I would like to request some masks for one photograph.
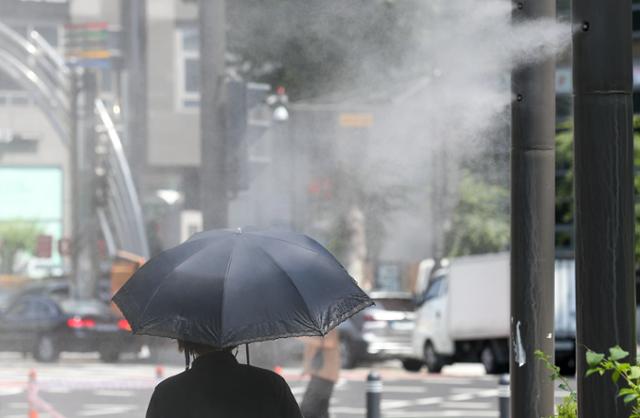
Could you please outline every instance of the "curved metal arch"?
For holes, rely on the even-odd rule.
[[[32,71],[27,67],[5,51],[0,50],[0,70],[28,91],[36,101],[37,103],[66,147],[71,143],[70,133],[65,124],[68,124],[70,120],[68,114],[61,118],[55,116],[61,108],[60,104],[49,94],[47,88],[40,78]]]
[[[0,23],[0,40],[6,52],[14,56],[19,62],[26,63],[31,71],[36,73],[53,94],[57,96],[60,102],[65,104],[65,108],[69,107],[67,101],[71,92],[71,88],[69,75],[71,71],[64,63],[62,56],[55,51],[40,35],[33,31],[30,36],[34,43],[30,42],[5,24]]]

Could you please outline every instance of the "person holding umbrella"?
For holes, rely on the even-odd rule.
[[[230,348],[219,350],[213,347],[179,340],[179,348],[190,355],[196,355],[192,366],[187,370],[162,382],[155,388],[148,407],[146,418],[209,417],[243,417],[303,418],[298,405],[288,385],[281,376],[268,370],[238,363]]]
[[[142,266],[116,294],[113,299],[131,325],[132,333],[167,337],[177,339],[185,353],[187,370],[159,384],[151,398],[147,418],[172,417],[186,418],[210,416],[233,417],[302,417],[286,381],[274,373],[246,365],[238,364],[232,353],[235,348],[245,343],[249,362],[248,343],[288,337],[325,336],[341,322],[373,303],[333,256],[316,241],[304,235],[285,231],[253,230],[214,230],[197,234],[184,243],[159,254]]]

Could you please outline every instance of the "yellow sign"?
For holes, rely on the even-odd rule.
[[[107,59],[112,57],[111,51],[107,50],[87,50],[83,51],[74,51],[67,54],[67,56],[71,57],[87,59]]]
[[[370,113],[341,113],[339,116],[339,124],[341,127],[358,128],[363,128],[370,127],[373,123],[373,115]]]

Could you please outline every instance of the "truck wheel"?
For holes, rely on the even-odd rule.
[[[60,354],[53,337],[49,335],[41,335],[38,339],[34,348],[33,353],[34,358],[38,361],[43,362],[54,362],[58,360]]]
[[[353,369],[357,364],[357,359],[353,349],[352,345],[349,340],[345,337],[340,339],[340,353],[341,367],[345,369]]]
[[[445,363],[444,358],[436,352],[431,342],[426,342],[424,350],[424,362],[427,368],[430,373],[440,373]]]
[[[402,362],[403,367],[406,371],[413,372],[419,372],[423,366],[423,362],[417,359],[403,359]]]
[[[503,372],[506,366],[499,362],[493,349],[490,345],[485,345],[480,354],[480,360],[484,367],[487,374],[497,374]]]

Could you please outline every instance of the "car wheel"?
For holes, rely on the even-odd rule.
[[[480,353],[480,360],[484,367],[487,374],[497,374],[503,372],[506,367],[504,365],[500,364],[493,349],[490,345],[485,345]]]
[[[424,363],[421,361],[417,359],[403,359],[402,362],[403,367],[406,371],[413,372],[419,372],[422,368]]]
[[[424,362],[427,368],[430,373],[440,373],[445,363],[444,358],[436,352],[431,342],[426,342],[424,350]]]
[[[41,335],[38,339],[34,348],[33,353],[34,358],[38,361],[43,362],[56,362],[59,358],[59,351],[55,341],[52,336],[48,335]]]
[[[101,361],[105,362],[106,363],[113,363],[118,362],[120,355],[119,351],[113,350],[104,350],[99,353]]]
[[[340,338],[340,351],[341,367],[344,369],[351,369],[355,367],[357,363],[357,359],[354,352],[352,345],[347,338]]]

